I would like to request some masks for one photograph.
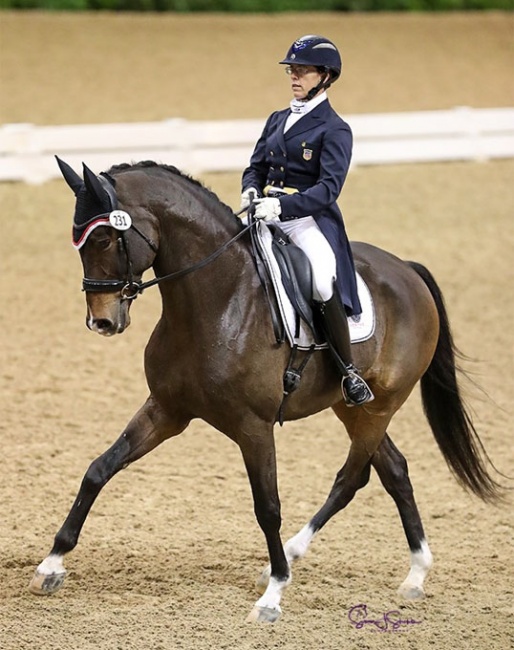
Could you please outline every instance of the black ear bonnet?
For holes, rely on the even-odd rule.
[[[104,172],[98,177],[83,163],[84,180],[65,162],[56,157],[60,169],[67,183],[74,192],[77,198],[73,223],[72,241],[75,248],[80,249],[91,232],[97,227],[103,225],[110,225],[109,218],[110,213],[118,208],[118,201],[115,189],[115,180]]]

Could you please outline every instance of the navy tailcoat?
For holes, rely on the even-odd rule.
[[[281,210],[281,220],[313,216],[335,253],[337,265],[337,286],[349,315],[360,314],[361,308],[357,292],[354,263],[341,212],[336,202],[342,189],[350,165],[353,138],[350,127],[331,107],[329,101],[325,100],[300,119],[284,134],[284,126],[291,109],[274,112],[268,119],[261,136],[257,142],[248,167],[242,174],[242,190],[253,187],[262,194],[265,187],[269,185],[278,188],[295,188],[299,192],[280,196]]]

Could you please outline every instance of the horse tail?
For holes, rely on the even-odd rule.
[[[440,322],[439,337],[433,358],[420,383],[423,408],[437,443],[451,471],[460,485],[487,502],[494,502],[502,499],[503,488],[488,473],[486,463],[491,463],[462,399],[457,379],[457,371],[463,373],[456,363],[456,357],[462,356],[455,346],[442,293],[433,276],[423,265],[413,262],[407,262],[425,282],[436,304]]]

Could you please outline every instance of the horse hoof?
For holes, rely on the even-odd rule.
[[[398,594],[403,598],[407,600],[421,600],[425,598],[425,593],[422,587],[414,585],[403,585],[398,589]]]
[[[268,586],[271,572],[270,566],[268,566],[261,574],[256,581],[256,589],[259,595],[263,595],[266,590]]]
[[[281,611],[280,607],[274,608],[254,606],[254,607],[248,616],[245,622],[271,623],[275,623],[281,615]]]
[[[57,573],[45,574],[37,570],[36,571],[33,578],[29,586],[29,589],[32,594],[39,595],[51,595],[58,591],[62,586],[67,571]]]

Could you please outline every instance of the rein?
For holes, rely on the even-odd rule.
[[[83,278],[83,290],[91,292],[115,292],[119,290],[123,300],[133,300],[146,289],[162,282],[183,277],[208,265],[218,257],[230,246],[246,234],[249,230],[255,226],[257,222],[252,219],[249,224],[246,226],[237,234],[206,258],[196,263],[191,266],[145,282],[137,282],[131,279],[131,262],[126,239],[123,232],[121,238],[127,259],[128,273],[128,278],[125,280],[96,280],[88,278]],[[136,227],[130,226],[150,245],[153,250],[156,250],[148,238],[141,233]]]

